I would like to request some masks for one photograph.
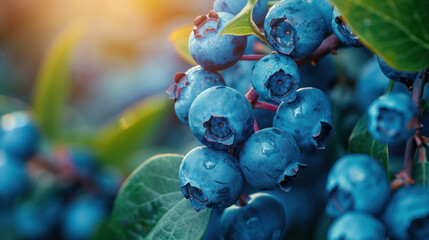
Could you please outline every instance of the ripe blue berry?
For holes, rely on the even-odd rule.
[[[73,171],[78,178],[83,179],[88,179],[92,177],[96,170],[96,161],[97,161],[95,157],[91,151],[87,149],[79,147],[72,147],[69,151],[71,163],[72,165]]]
[[[355,210],[374,215],[379,214],[389,197],[390,188],[386,172],[376,159],[364,154],[350,154],[339,158],[330,171],[327,182],[326,188],[328,195],[328,201],[326,211],[330,216],[338,216],[347,211]]]
[[[12,200],[21,195],[22,195],[27,188],[29,180],[26,171],[25,167],[20,159],[15,158],[14,156],[3,150],[0,150],[0,201],[6,200]]]
[[[244,142],[250,135],[253,131],[254,117],[252,106],[244,96],[232,88],[221,86],[210,88],[201,93],[194,101],[190,109],[189,118],[189,125],[192,132],[201,143],[209,147],[220,150],[232,149]]]
[[[409,72],[397,70],[393,68],[382,58],[378,56],[377,57],[377,58],[381,71],[390,79],[398,81],[402,81],[404,83],[409,86],[411,86],[418,73],[419,72]]]
[[[328,240],[353,240],[357,239],[362,240],[382,240],[386,239],[386,230],[383,224],[377,219],[370,215],[358,212],[349,212],[334,221],[331,225],[328,231]]]
[[[322,58],[315,66],[310,62],[307,63],[299,69],[300,74],[301,78],[299,85],[301,88],[310,87],[314,87],[319,89],[323,91],[326,91],[332,88],[338,78],[338,74],[336,70],[334,59],[331,54]]]
[[[257,62],[252,71],[252,84],[258,95],[266,101],[280,103],[283,101],[293,101],[296,97],[296,92],[300,79],[299,69],[295,61],[286,55],[278,54],[272,54],[264,57]]]
[[[84,196],[76,199],[71,202],[64,211],[63,215],[62,224],[62,234],[64,239],[71,240],[81,240],[88,239],[95,234],[98,228],[106,217],[108,216],[107,207],[103,200],[92,196]]]
[[[185,198],[190,200],[192,206],[197,212],[207,207],[217,209],[225,208],[230,206],[236,202],[239,198],[243,187],[243,177],[237,161],[233,156],[226,152],[218,151],[205,147],[197,147],[189,152],[184,158],[180,166],[179,173],[180,188]]]
[[[303,0],[283,0],[283,1],[276,3],[269,11],[264,23],[264,30],[268,41],[275,50],[280,53],[289,55],[294,58],[304,57],[315,51],[319,46],[323,40],[325,33],[325,28],[322,16],[317,11],[311,4]]]
[[[283,129],[294,137],[301,151],[305,151],[317,148],[318,149],[324,149],[325,145],[325,140],[335,134],[332,127],[333,113],[332,106],[327,95],[320,90],[315,88],[302,88],[297,90],[297,96],[295,101],[291,102],[283,102],[278,109],[273,122],[273,126]]]
[[[368,108],[376,99],[384,94],[389,85],[390,80],[385,76],[381,70],[377,61],[376,57],[373,57],[365,63],[361,69],[357,82],[355,93],[356,103],[360,110],[366,112]],[[402,92],[407,93],[408,89],[405,85],[401,84],[396,84],[391,92]]]
[[[429,239],[429,193],[428,189],[417,185],[410,185],[412,186],[403,187],[399,189],[394,193],[385,210],[383,216],[383,220],[390,236],[394,239]]]
[[[214,3],[214,10],[217,12],[227,12],[236,15],[242,10],[247,3],[247,0],[215,0]],[[259,25],[263,22],[268,11],[268,7],[267,0],[258,0],[255,5],[253,9],[253,21],[258,25]]]
[[[34,155],[37,149],[39,142],[39,134],[36,126],[31,116],[27,112],[19,111],[3,115],[0,120],[0,147],[4,150],[22,160],[26,160]]]
[[[222,75],[227,86],[233,88],[243,94],[247,93],[250,89],[251,88],[251,84],[252,70],[256,62],[257,61],[239,61],[231,67],[223,71],[222,70]]]
[[[339,9],[334,8],[332,19],[332,29],[334,33],[342,43],[348,46],[355,47],[362,47],[362,45],[359,40],[359,38],[344,21],[343,17],[339,11],[337,10]]]
[[[414,130],[412,122],[417,113],[417,107],[408,95],[401,93],[391,93],[381,97],[372,103],[368,109],[367,122],[368,130],[377,141],[389,144],[399,143],[407,138],[412,134]]]
[[[292,181],[291,177],[295,176],[298,170],[298,162],[300,158],[300,151],[293,137],[285,131],[277,128],[266,128],[251,135],[244,145],[240,153],[240,167],[247,182],[254,188],[262,190],[266,190],[273,189],[280,186],[284,191],[289,191],[291,186]]]
[[[224,28],[235,15],[225,12],[216,13],[213,9],[208,15],[197,17],[194,21],[195,26],[189,38],[189,51],[194,60],[205,69],[211,71],[217,71],[225,69],[236,63],[241,57],[245,51],[247,40],[247,36],[219,35]]]
[[[221,227],[223,236],[225,240],[244,240],[251,239],[266,240],[281,239],[285,228],[286,216],[282,204],[274,197],[268,194],[257,193],[249,196],[250,199],[245,206],[232,206],[226,209],[223,214],[221,220]]]
[[[311,2],[312,4],[317,10],[321,15],[323,18],[323,20],[325,25],[325,29],[326,35],[331,34],[332,32],[332,24],[333,8],[332,4],[329,1],[325,0],[312,0]]]
[[[171,99],[174,99],[175,103],[175,111],[177,116],[183,123],[188,124],[189,110],[193,102],[198,95],[205,90],[213,86],[226,85],[222,77],[219,73],[215,72],[211,72],[204,69],[200,66],[195,66],[190,69],[185,73],[177,73],[174,77],[175,83],[169,88],[167,92],[169,93]]]

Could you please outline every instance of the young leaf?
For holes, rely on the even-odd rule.
[[[427,161],[426,154],[426,150],[423,146],[417,150],[418,158],[418,162],[415,162],[413,168],[413,178],[415,181],[415,183],[427,187],[429,186],[429,162]]]
[[[267,43],[267,41],[263,33],[259,29],[254,22],[252,18],[253,9],[258,0],[248,0],[246,5],[227,25],[220,34],[220,36],[225,34],[236,35],[248,35],[253,34],[259,37],[263,41]]]
[[[190,64],[193,65],[197,65],[197,64],[190,54],[188,44],[189,38],[193,28],[193,25],[190,25],[186,26],[180,27],[174,30],[169,36],[169,40],[173,45],[177,53],[186,61]]]
[[[112,218],[112,226],[117,233],[118,239],[173,239],[177,240],[186,239],[201,239],[207,227],[211,214],[211,210],[206,209],[198,213],[192,208],[188,200],[184,198],[180,190],[178,175],[179,169],[183,156],[171,154],[166,155],[158,155],[146,161],[138,168],[134,171],[122,187],[115,202]]]
[[[69,66],[72,53],[75,46],[83,34],[84,28],[81,22],[74,22],[61,33],[55,40],[48,50],[38,74],[35,88],[34,105],[34,111],[36,120],[37,120],[42,131],[45,135],[54,140],[58,140],[61,134],[62,124],[62,119],[65,110],[68,97],[69,85]]]
[[[96,137],[93,144],[97,153],[101,159],[122,168],[126,168],[127,165],[126,160],[133,152],[135,150],[151,143],[153,139],[166,117],[171,108],[171,101],[163,95],[154,97],[144,100],[125,110],[123,114],[112,122],[103,127]]]
[[[399,0],[391,1],[363,0],[330,0],[341,12],[350,26],[359,36],[362,42],[372,50],[383,57],[391,66],[398,69],[412,71],[416,71],[424,68],[429,65],[429,11],[429,1],[425,0]]]
[[[388,167],[389,162],[388,153],[388,145],[377,142],[370,134],[367,128],[366,121],[366,115],[363,115],[358,121],[353,130],[349,139],[349,143],[348,150],[349,153],[360,153],[367,154],[371,156],[380,161],[380,162],[385,168],[388,174]]]

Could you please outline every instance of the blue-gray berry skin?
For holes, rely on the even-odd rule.
[[[333,32],[343,44],[348,46],[355,47],[362,47],[362,45],[360,41],[359,42],[359,37],[354,33],[352,31],[350,27],[345,23],[343,18],[341,14],[338,10],[338,9],[334,8],[333,12],[332,21],[332,28]]]
[[[381,70],[388,78],[396,81],[400,81],[409,86],[411,86],[418,73],[419,72],[413,72],[401,71],[393,68],[382,58],[378,56],[377,55],[377,59]]]
[[[247,36],[219,35],[227,24],[235,16],[226,12],[222,12],[216,13],[213,9],[208,15],[197,17],[194,22],[195,26],[190,35],[189,42],[189,51],[194,60],[205,69],[211,71],[217,71],[225,69],[236,63],[241,57],[245,51],[247,40]]]
[[[205,90],[209,88],[214,86],[225,85],[222,75],[216,72],[211,72],[204,69],[200,66],[195,66],[190,69],[185,73],[176,73],[175,78],[174,76],[175,83],[171,86],[167,92],[169,93],[171,99],[174,99],[175,103],[175,111],[177,116],[182,123],[188,124],[189,110],[193,102],[198,95]]]
[[[429,239],[429,193],[428,189],[418,185],[410,185],[412,186],[403,187],[394,192],[384,212],[382,219],[390,236],[394,239],[414,240],[415,239]]]
[[[246,180],[251,187],[261,190],[269,190],[279,187],[286,191],[290,190],[292,179],[290,178],[295,176],[299,168],[298,163],[300,156],[300,152],[297,144],[293,137],[285,131],[277,128],[266,128],[251,135],[244,145],[240,153],[240,167]]]
[[[243,186],[243,177],[238,162],[233,156],[226,152],[214,150],[206,147],[197,147],[189,152],[184,158],[180,166],[179,173],[180,188],[185,198],[190,200],[192,206],[197,212],[207,207],[217,209],[227,208],[233,204],[239,199]]]
[[[284,0],[277,3],[270,9],[264,22],[264,29],[266,37],[271,46],[279,53],[286,54],[294,58],[306,57],[316,50],[324,39],[325,31],[325,25],[322,17],[313,5],[303,0]]]
[[[282,205],[277,198],[265,193],[257,193],[249,196],[249,200],[245,206],[232,206],[226,209],[223,214],[221,220],[221,226],[222,234],[225,240],[248,240],[252,239],[265,240],[277,240],[281,238],[285,229],[286,216]]]
[[[2,116],[0,120],[0,147],[4,150],[22,160],[27,160],[33,156],[36,152],[38,147],[39,141],[39,134],[35,123],[32,117],[28,112],[22,111],[17,112],[9,113]]]
[[[190,109],[189,118],[189,125],[192,132],[201,143],[209,147],[220,150],[225,150],[237,147],[247,139],[253,131],[254,120],[254,116],[252,107],[248,100],[241,94],[237,91],[231,88],[223,86],[216,86],[208,89],[201,93],[194,101]]]
[[[389,198],[390,187],[385,169],[379,163],[376,159],[364,154],[350,154],[339,158],[330,171],[327,182],[326,189],[328,196],[326,211],[329,215],[336,217],[348,211],[358,211],[374,215],[379,214]]]
[[[377,141],[389,144],[398,143],[408,138],[412,134],[414,130],[412,122],[414,117],[417,115],[417,107],[408,95],[403,93],[390,93],[390,94],[382,96],[372,103],[368,109],[367,118],[367,124],[368,130]]]
[[[213,5],[216,12],[227,12],[236,15],[244,8],[248,1],[246,0],[215,0]],[[268,1],[266,0],[258,0],[255,5],[253,9],[253,21],[258,25],[262,24],[268,11]]]
[[[291,102],[285,102],[281,103],[274,118],[273,126],[283,129],[294,137],[301,151],[306,151],[314,149],[325,149],[325,140],[329,137],[333,136],[335,133],[332,127],[333,115],[332,105],[327,95],[320,90],[315,88],[302,88],[297,90],[297,96],[295,101]]]
[[[18,159],[14,156],[3,150],[0,150],[0,202],[7,202],[15,199],[20,196],[26,191],[28,186],[29,180],[25,167],[20,159]]]
[[[331,225],[328,231],[328,240],[385,240],[387,235],[386,234],[386,230],[383,224],[376,218],[370,215],[364,213],[356,212],[347,212],[342,216],[335,220]]]
[[[332,33],[332,23],[333,9],[333,5],[327,0],[312,0],[311,2],[312,4],[317,10],[321,15],[323,18],[323,19],[325,26],[325,35],[328,35]]]
[[[252,84],[258,95],[266,101],[280,103],[283,101],[289,102],[295,100],[299,82],[300,82],[300,75],[298,66],[293,59],[285,55],[279,54],[272,54],[264,57],[257,62],[254,67],[252,73]]]

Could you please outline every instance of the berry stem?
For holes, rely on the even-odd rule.
[[[422,126],[421,121],[421,115],[418,113],[414,122],[415,131],[414,135],[407,140],[404,158],[403,168],[396,178],[395,182],[396,181],[401,183],[401,185],[407,185],[412,182],[411,176],[412,176],[414,158],[418,145],[418,141],[421,145],[421,141],[419,141],[420,136],[420,130]],[[412,99],[418,108],[419,112],[423,111],[422,110],[422,98],[425,84],[429,81],[429,67],[420,73],[415,80],[412,86]]]
[[[301,67],[305,65],[308,61],[311,61],[313,65],[314,65],[323,57],[330,53],[335,54],[340,44],[339,40],[335,34],[331,34],[331,35],[324,39],[319,48],[310,55],[302,58],[294,59],[298,66],[299,67]]]
[[[273,104],[268,103],[259,101],[256,101],[256,102],[253,106],[254,109],[262,109],[271,111],[276,112],[278,108],[279,107]]]
[[[251,104],[253,107],[257,102],[257,100],[259,96],[258,95],[254,89],[255,88],[251,88],[246,94],[245,96]]]
[[[260,131],[259,130],[259,128],[256,118],[254,120],[254,125],[253,129],[254,127],[254,132]]]
[[[240,59],[240,60],[247,61],[257,61],[261,59],[267,55],[261,54],[251,54],[249,55],[243,55]]]

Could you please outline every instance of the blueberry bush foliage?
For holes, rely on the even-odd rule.
[[[429,237],[429,204],[418,205],[428,194],[429,169],[426,155],[429,139],[425,136],[426,110],[429,101],[425,100],[424,86],[429,79],[429,2],[424,0],[401,0],[383,1],[361,0],[293,0],[273,1],[257,0],[239,1],[217,0],[209,14],[196,17],[193,25],[181,27],[171,33],[170,40],[181,57],[191,65],[201,65],[175,75],[173,85],[167,92],[174,101],[177,115],[204,147],[195,148],[185,156],[171,154],[156,156],[146,161],[134,171],[122,187],[114,206],[111,224],[120,239],[245,239],[276,239],[308,237],[320,239],[424,239]],[[315,173],[311,166],[323,155],[329,155],[329,163],[334,165],[326,177],[322,177],[324,193],[314,192],[323,196],[324,211],[312,230],[303,235],[289,233],[291,226],[299,225],[299,217],[318,210],[294,202],[306,202],[302,197],[297,200],[287,196],[298,195],[304,181],[318,181],[308,176]],[[330,80],[322,70],[309,76],[308,72],[327,67],[324,62],[333,59],[343,76],[335,83],[321,82]],[[341,53],[358,48],[372,58],[363,66],[356,67],[361,73],[351,70],[347,65],[359,64],[353,58],[358,55]],[[354,86],[356,102],[361,111],[350,111],[352,94],[349,88]],[[359,78],[356,87],[341,78]],[[338,70],[328,67],[325,72]],[[235,171],[243,172],[235,177]]]

